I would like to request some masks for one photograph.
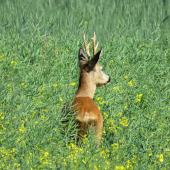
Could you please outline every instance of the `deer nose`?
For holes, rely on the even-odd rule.
[[[107,82],[108,85],[110,82],[110,76],[109,79]]]

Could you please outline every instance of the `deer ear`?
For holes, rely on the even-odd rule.
[[[79,62],[79,67],[82,68],[82,66],[86,64],[87,63],[86,56],[86,55],[83,49],[81,48],[80,47],[78,56]]]
[[[89,71],[93,70],[93,69],[97,63],[101,55],[102,51],[102,48],[98,53],[94,55],[92,59],[89,61],[88,68]]]

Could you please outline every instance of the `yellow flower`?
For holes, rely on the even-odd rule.
[[[42,87],[41,86],[42,90],[46,89],[46,87]]]
[[[85,165],[87,162],[86,160],[82,160],[82,161]],[[86,158],[86,157],[85,156],[85,158]]]
[[[98,101],[104,99],[101,97],[97,97],[97,99]]]
[[[104,112],[103,114],[105,119],[109,118],[108,117],[108,114]]]
[[[100,104],[102,104],[106,103],[106,101],[99,101]]]
[[[13,147],[12,152],[16,152],[16,148],[14,148]]]
[[[49,154],[48,150],[47,152],[44,152],[44,155],[46,158]]]
[[[21,83],[22,86],[26,87],[28,86],[24,83]]]
[[[17,65],[17,62],[13,61],[11,61],[11,66],[13,64]]]
[[[20,132],[24,133],[26,130],[24,126],[24,125],[23,123],[19,129],[19,133]]]
[[[64,101],[63,100],[60,96],[59,100],[60,98],[60,101]]]
[[[122,119],[119,119],[121,125],[127,127],[128,125],[128,119],[125,118],[127,117],[122,117]]]
[[[153,154],[152,153],[148,153],[148,156],[152,156]]]
[[[15,163],[14,162],[14,166],[19,167],[20,165],[21,164]]]
[[[128,82],[128,85],[132,86],[133,85],[132,80]]]
[[[128,76],[124,76],[125,79],[128,79]]]
[[[163,154],[156,155],[156,157],[160,159],[158,160],[161,162],[163,162]]]
[[[88,24],[88,21],[85,21],[85,24]]]
[[[111,145],[113,148],[115,150],[119,148],[119,145],[116,143],[115,143]]]
[[[72,86],[77,85],[75,84],[77,83],[73,82],[68,85]]]
[[[119,93],[120,91],[119,87],[113,87],[112,90],[117,90]]]
[[[115,170],[125,170],[127,169],[123,166],[117,166],[116,165]]]
[[[142,98],[143,94],[137,94],[137,97],[136,102],[140,102]]]
[[[57,84],[53,84],[53,87],[57,87],[58,85]]]

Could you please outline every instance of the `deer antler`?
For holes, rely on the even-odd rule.
[[[96,53],[96,51],[98,47],[98,41],[96,46],[95,47],[96,36],[94,31],[94,37],[90,39],[94,40],[93,41],[93,57]]]
[[[84,45],[85,47],[88,58],[89,59],[90,59],[89,46],[90,45],[86,45],[85,36],[85,34],[83,34]]]
[[[96,53],[96,51],[98,47],[98,41],[96,46],[95,47],[96,36],[94,31],[94,37],[90,39],[94,40],[93,41],[93,57]],[[85,34],[83,34],[84,45],[85,47],[88,58],[89,59],[90,59],[89,46],[90,45],[86,45],[85,36]]]

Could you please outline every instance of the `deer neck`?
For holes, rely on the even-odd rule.
[[[79,80],[79,87],[77,93],[75,97],[89,97],[93,99],[96,88],[96,87],[93,76],[90,74],[86,72],[85,73],[81,73]]]

